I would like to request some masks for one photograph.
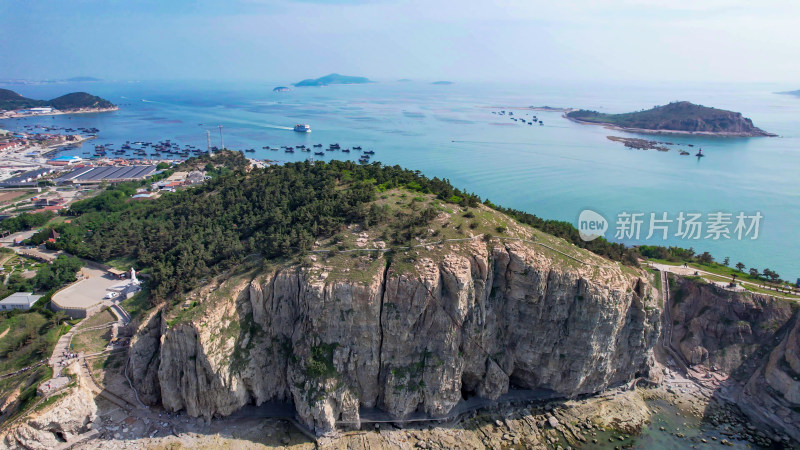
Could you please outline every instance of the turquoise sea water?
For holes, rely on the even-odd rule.
[[[628,244],[677,245],[710,252],[720,261],[725,257],[759,269],[770,268],[791,281],[800,276],[797,232],[800,226],[800,98],[773,93],[793,86],[708,84],[704,85],[574,85],[553,83],[542,85],[495,85],[458,83],[447,86],[418,82],[386,82],[361,85],[302,88],[275,94],[271,89],[286,82],[237,84],[158,82],[136,83],[118,82],[71,85],[3,86],[35,98],[49,98],[76,90],[85,90],[121,105],[117,112],[0,121],[0,128],[18,129],[26,123],[100,128],[98,140],[70,153],[79,155],[99,144],[112,143],[117,150],[124,141],[171,141],[206,148],[206,129],[212,131],[212,145],[219,145],[218,123],[223,125],[225,146],[236,149],[256,148],[250,158],[295,161],[307,159],[310,153],[261,150],[263,146],[340,143],[343,148],[359,145],[376,151],[373,160],[419,170],[427,175],[448,178],[454,184],[503,205],[532,212],[540,216],[577,223],[578,213],[587,208],[601,213],[612,225],[605,237],[615,240],[615,223],[620,212],[645,213],[641,239],[619,239]],[[683,100],[741,112],[761,128],[781,136],[773,138],[642,137],[681,144],[692,156],[680,156],[677,150],[667,152],[631,150],[605,137],[628,135],[596,126],[579,125],[562,118],[561,113],[513,110],[516,115],[537,115],[544,125],[524,125],[493,113],[492,106],[532,106],[580,107],[608,112],[627,112],[676,100]],[[672,222],[669,239],[647,239],[649,214],[667,212],[673,220],[680,211],[700,213],[762,214],[758,239],[683,239],[674,236],[678,225]],[[303,134],[290,130],[297,123],[310,123],[313,133]],[[318,159],[349,158],[345,152],[328,152]],[[700,146],[708,156],[700,159],[693,157]]]

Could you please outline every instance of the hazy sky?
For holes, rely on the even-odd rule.
[[[381,79],[413,78],[420,79],[531,81],[543,80],[744,81],[773,82],[800,81],[800,0],[517,0],[499,1],[477,0],[340,1],[240,0],[223,1],[145,0],[0,0],[0,78],[62,78],[85,75],[109,79],[235,79],[289,81],[335,72]]]

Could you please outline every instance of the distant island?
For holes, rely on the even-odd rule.
[[[403,79],[396,80],[399,82],[411,82],[412,80],[407,78],[403,78]]]
[[[118,109],[114,104],[102,98],[83,92],[76,92],[68,94],[49,100],[39,100],[27,98],[13,91],[5,89],[0,89],[0,111],[10,111],[34,108],[51,108],[59,111],[56,112],[90,112],[111,110]]]
[[[727,136],[775,136],[754,126],[751,119],[743,117],[741,113],[698,105],[685,101],[681,101],[637,112],[618,114],[609,114],[586,110],[572,110],[566,113],[564,117],[579,123],[604,125],[626,131],[662,134],[681,134]]]
[[[315,79],[306,79],[292,85],[298,87],[323,86],[341,84],[363,84],[372,82],[367,78],[363,77],[347,76],[334,73]]]
[[[451,81],[450,81],[436,81],[431,84],[436,85],[451,85],[455,83]]]
[[[286,92],[292,90],[288,87],[284,86],[278,86],[273,89],[273,92]]]
[[[777,92],[777,94],[792,95],[796,96],[800,96],[800,90],[796,90],[794,91],[789,91],[781,92]]]

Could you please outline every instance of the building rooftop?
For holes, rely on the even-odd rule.
[[[0,304],[5,305],[26,305],[30,308],[42,295],[35,295],[29,292],[17,292],[2,300],[0,300]]]

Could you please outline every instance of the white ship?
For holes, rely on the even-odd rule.
[[[310,125],[306,124],[298,124],[294,126],[294,131],[299,132],[311,132],[311,130]]]

